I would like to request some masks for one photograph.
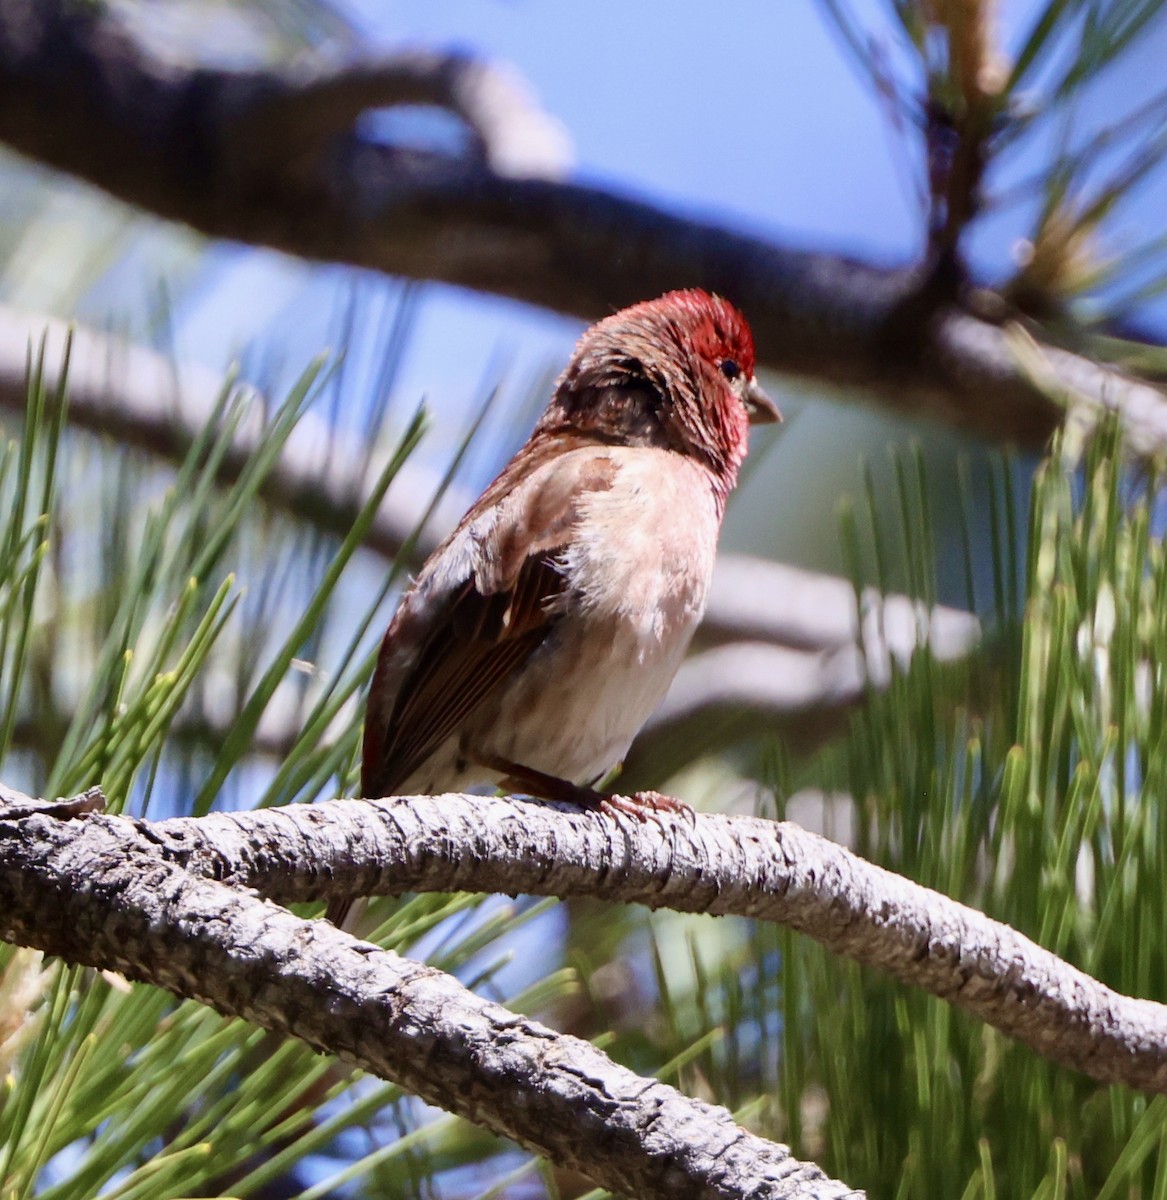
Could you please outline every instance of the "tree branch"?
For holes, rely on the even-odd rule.
[[[593,898],[683,911],[771,920],[804,933],[831,950],[955,1004],[1054,1062],[1073,1068],[1102,1083],[1167,1093],[1167,1006],[1116,993],[1004,924],[879,867],[791,823],[707,814],[657,814],[647,821],[506,797],[452,795],[350,801],[150,822],[94,814],[66,825],[59,819],[93,807],[93,794],[36,812],[35,801],[0,791],[0,862],[0,935],[81,961],[91,940],[95,953],[121,955],[117,941],[94,940],[105,911],[123,913],[119,889],[133,888],[133,920],[153,911],[150,890],[183,872],[260,892],[281,904],[338,895],[397,894],[407,891],[478,891]],[[150,975],[119,957],[114,968],[180,990]],[[94,883],[106,869],[114,871],[108,895]]]
[[[620,1067],[590,1044],[482,1000],[440,971],[359,942],[324,921],[306,921],[249,893],[190,873],[164,850],[147,824],[100,816],[65,822],[43,812],[21,812],[14,820],[0,809],[0,936],[76,962],[119,972],[330,1052],[591,1178],[600,1185],[636,1197],[775,1200],[858,1196],[777,1145],[746,1132],[726,1112]]]
[[[164,821],[147,826],[160,851],[193,872],[252,888],[283,903],[336,895],[399,894],[408,891],[477,891],[592,898],[670,909],[773,921],[806,934],[832,951],[954,1004],[1050,1059],[1108,1085],[1118,1083],[1149,1092],[1167,1092],[1167,1006],[1118,994],[1004,924],[873,864],[791,823],[711,814],[659,814],[645,821],[504,797],[446,795],[354,801]]]
[[[0,304],[0,407],[22,414],[27,402],[29,353],[45,339],[44,378],[50,392],[59,386],[66,339],[71,339],[68,378],[69,424],[173,463],[181,462],[214,416],[225,386],[222,376],[194,364],[179,371],[171,360],[145,347],[40,314],[30,317]],[[301,415],[272,470],[266,475],[261,492],[269,504],[340,538],[348,534],[390,452],[372,453],[346,441],[313,412]],[[387,501],[377,511],[366,545],[387,559],[394,559],[413,534],[440,480],[437,474],[409,460],[403,466]],[[218,468],[220,482],[232,483],[265,437],[266,397],[244,382],[233,386],[235,399],[247,409]],[[467,505],[463,497],[447,494],[436,510],[417,548],[423,557],[458,520]]]
[[[244,151],[251,162],[267,158],[267,169],[282,169],[274,158],[296,144],[301,154],[323,152],[338,131],[349,130],[365,112],[397,106],[425,105],[443,108],[461,118],[472,136],[473,148],[480,162],[499,176],[559,178],[571,167],[571,148],[563,126],[540,109],[533,94],[517,74],[458,53],[441,54],[426,50],[398,51],[389,59],[355,64],[341,68],[289,73],[277,81],[270,75],[252,76],[263,96],[241,121],[235,137],[237,153]]]
[[[750,315],[763,365],[825,384],[857,388],[895,410],[929,415],[990,438],[1037,445],[1058,425],[1064,401],[1120,409],[1136,449],[1167,448],[1167,405],[1160,390],[1062,350],[1042,346],[1038,358],[1051,386],[1039,385],[1006,326],[990,323],[957,308],[912,304],[919,282],[914,272],[884,270],[838,256],[802,251],[671,214],[635,200],[580,185],[501,175],[473,156],[450,156],[361,140],[352,124],[357,107],[396,103],[402,91],[376,83],[394,75],[394,64],[364,64],[311,77],[277,71],[241,73],[164,64],[130,39],[99,7],[59,0],[0,0],[0,138],[22,153],[86,180],[122,199],[207,234],[281,249],[289,253],[487,290],[591,319],[671,287],[702,285],[730,296]]]

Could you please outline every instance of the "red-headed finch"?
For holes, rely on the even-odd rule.
[[[422,568],[402,599],[384,639],[372,682],[364,731],[362,793],[366,797],[458,791],[487,781],[540,797],[648,811],[668,804],[654,793],[605,800],[590,787],[620,761],[674,677],[705,607],[724,509],[746,452],[749,423],[777,421],[780,413],[756,382],[753,340],[743,316],[723,298],[686,289],[620,311],[585,331],[531,437]],[[334,920],[348,903],[330,908]]]

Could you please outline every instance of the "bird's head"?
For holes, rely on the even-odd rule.
[[[581,337],[572,358],[557,383],[552,403],[540,423],[541,430],[572,429],[611,444],[658,446],[695,458],[709,469],[715,485],[725,494],[733,487],[747,447],[749,424],[780,421],[778,410],[756,381],[753,338],[744,317],[726,300],[697,288],[669,293],[618,312],[589,328]]]

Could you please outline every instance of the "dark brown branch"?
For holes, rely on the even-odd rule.
[[[151,830],[125,819],[100,817],[64,822],[40,812],[7,820],[0,809],[0,936],[75,962],[119,972],[330,1052],[623,1194],[662,1200],[774,1200],[847,1197],[859,1195],[791,1156],[787,1148],[761,1139],[736,1124],[729,1113],[620,1067],[593,1046],[478,998],[445,973],[354,940],[325,921],[304,921],[251,894],[190,873],[161,849]]]
[[[491,291],[590,318],[672,287],[699,284],[730,295],[751,317],[763,365],[828,384],[859,388],[886,406],[947,421],[993,439],[1037,445],[1060,423],[1062,396],[1122,409],[1138,448],[1167,446],[1167,405],[1157,389],[1063,351],[1045,352],[1055,400],[1018,361],[1006,329],[949,307],[922,312],[909,302],[919,283],[912,272],[882,270],[837,256],[809,253],[671,214],[631,199],[581,185],[500,176],[473,157],[456,158],[361,141],[350,119],[358,101],[379,102],[364,83],[392,70],[392,63],[354,66],[349,90],[343,72],[309,78],[276,72],[240,74],[161,63],[135,44],[98,7],[57,0],[0,0],[0,138],[25,155],[89,181],[119,198],[212,236],[275,247],[294,254]],[[315,89],[326,97],[307,134],[287,113],[300,111]]]
[[[999,48],[993,4],[975,2],[920,11],[930,30],[929,37],[943,37],[947,59],[947,71],[929,74],[925,124],[932,204],[928,255],[933,271],[933,284],[943,288],[943,274],[948,273],[953,284],[960,282],[963,271],[961,244],[966,229],[983,205],[983,177],[990,160],[990,144],[1003,107],[1002,93],[1007,81],[1006,63]]]
[[[542,111],[517,74],[457,53],[441,54],[425,50],[397,51],[391,59],[360,63],[343,68],[287,75],[283,86],[276,86],[242,120],[235,143],[252,161],[267,156],[269,169],[281,169],[272,159],[284,153],[289,145],[298,145],[301,152],[323,152],[337,132],[349,129],[367,111],[403,105],[426,105],[444,108],[464,120],[482,163],[499,176],[559,178],[568,171],[571,155],[567,135],[558,122]]]

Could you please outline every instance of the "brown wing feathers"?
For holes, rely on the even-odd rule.
[[[465,517],[455,537],[475,520],[485,502],[495,503],[509,492],[515,497],[505,516],[475,546],[475,572],[447,600],[443,611],[430,622],[423,641],[397,693],[386,725],[371,720],[366,723],[362,791],[365,796],[389,795],[399,788],[545,640],[558,618],[565,582],[556,560],[570,541],[582,496],[610,487],[614,467],[609,459],[581,458],[579,471],[540,471],[553,449],[561,455],[565,449],[560,438],[552,436],[528,446]]]
[[[527,561],[513,591],[484,596],[469,582],[453,606],[447,619],[433,633],[401,691],[391,717],[387,736],[380,753],[386,770],[379,781],[387,795],[403,783],[544,640],[554,620],[545,608],[563,588],[563,578],[548,559]]]

